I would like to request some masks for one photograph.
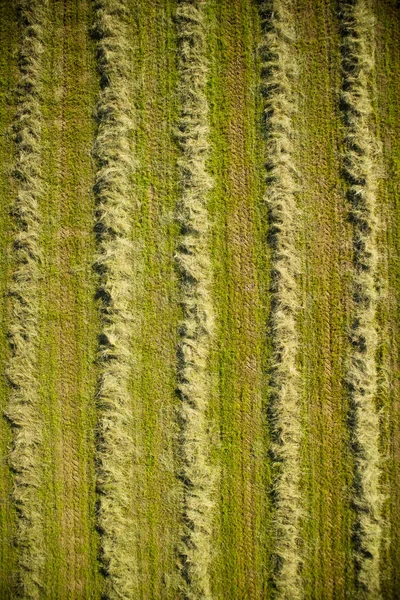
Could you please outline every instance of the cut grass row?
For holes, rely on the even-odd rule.
[[[371,73],[374,68],[375,49],[373,32],[374,24],[373,14],[368,0],[341,2],[342,59],[343,77],[341,100],[345,131],[343,165],[347,186],[347,196],[353,235],[352,291],[354,303],[350,337],[351,350],[345,379],[350,399],[350,414],[351,440],[355,462],[355,470],[352,491],[356,518],[353,527],[353,541],[355,565],[356,587],[368,597],[378,597],[380,593],[380,554],[382,530],[382,495],[380,487],[379,419],[376,406],[377,382],[376,358],[377,348],[376,312],[377,304],[377,211],[376,207],[377,175],[377,146],[372,129]]]
[[[12,209],[15,230],[12,245],[12,272],[9,291],[8,335],[11,353],[6,372],[10,386],[6,414],[13,427],[13,441],[10,456],[10,464],[14,473],[13,499],[17,509],[16,543],[18,554],[18,578],[16,584],[20,594],[25,598],[40,599],[43,591],[43,573],[46,554],[44,540],[45,517],[41,508],[40,493],[43,483],[43,425],[40,412],[38,358],[39,323],[40,313],[39,290],[41,271],[41,254],[40,241],[41,219],[39,207],[40,197],[43,193],[42,172],[42,114],[41,105],[43,82],[43,30],[47,24],[47,4],[25,0],[18,5],[18,16],[22,39],[18,60],[19,71],[16,114],[13,127],[16,151],[16,160],[12,172],[16,188],[16,194]]]
[[[261,47],[262,59],[262,87],[265,100],[267,187],[265,201],[269,210],[269,236],[271,247],[272,295],[271,327],[273,339],[271,386],[269,413],[270,417],[273,460],[276,471],[274,486],[275,509],[274,518],[276,566],[275,581],[279,597],[293,599],[302,597],[301,567],[302,563],[301,532],[301,520],[303,512],[301,492],[301,443],[302,435],[301,412],[301,378],[299,370],[298,352],[299,348],[298,315],[300,307],[300,288],[299,283],[300,259],[298,255],[299,215],[297,197],[299,189],[293,149],[295,142],[293,128],[293,115],[296,110],[297,69],[295,47],[294,13],[292,0],[272,1],[260,5],[263,36]]]
[[[179,412],[181,465],[179,475],[183,483],[182,542],[179,549],[181,568],[183,597],[190,599],[211,599],[210,566],[213,555],[212,542],[216,473],[210,462],[210,446],[208,416],[211,387],[209,372],[210,347],[214,328],[214,312],[211,295],[212,283],[212,272],[210,258],[210,225],[207,207],[211,181],[205,166],[209,155],[208,128],[208,106],[206,94],[207,73],[204,18],[205,0],[182,0],[178,6],[177,14],[179,38],[180,74],[180,95],[182,110],[179,122],[179,139],[182,150],[180,165],[182,197],[177,209],[181,232],[176,257],[177,265],[181,280],[181,300],[183,311],[178,352],[179,381],[178,386],[181,403]]]
[[[127,38],[127,3],[123,0],[101,0],[95,4],[95,34],[98,38],[97,55],[100,76],[101,92],[97,107],[98,128],[94,149],[98,167],[95,184],[97,203],[97,215],[96,231],[99,243],[96,265],[99,274],[101,306],[101,327],[99,356],[100,370],[98,398],[99,420],[97,440],[97,486],[99,494],[98,518],[101,531],[102,561],[107,574],[106,585],[106,597],[129,599],[137,595],[139,585],[137,556],[134,550],[135,525],[130,508],[130,470],[135,457],[135,442],[129,385],[132,369],[131,339],[132,250],[133,199],[130,193],[130,182],[133,166],[130,138],[133,126],[129,94],[130,72]]]

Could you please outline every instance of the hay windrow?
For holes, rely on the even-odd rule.
[[[131,306],[132,290],[132,214],[131,177],[134,170],[130,141],[133,125],[129,95],[129,51],[126,28],[127,4],[124,0],[101,0],[95,3],[95,36],[97,40],[97,56],[101,82],[101,92],[97,107],[98,129],[94,149],[97,166],[95,189],[97,204],[96,234],[98,239],[97,270],[99,274],[99,296],[101,300],[101,329],[99,354],[100,376],[97,402],[99,411],[97,447],[97,486],[99,497],[98,521],[101,532],[102,561],[106,574],[106,593],[109,598],[127,599],[135,597],[138,585],[135,538],[135,525],[132,512],[129,482],[135,450],[131,400],[129,389],[132,369],[131,334],[132,316]]]
[[[352,327],[350,335],[351,356],[346,375],[346,384],[349,391],[351,411],[350,420],[353,450],[355,461],[355,475],[353,485],[353,499],[356,518],[353,534],[356,580],[357,586],[364,597],[375,598],[379,596],[380,584],[379,568],[382,520],[382,495],[380,489],[379,440],[379,419],[375,404],[377,384],[376,358],[377,342],[376,319],[377,291],[376,287],[377,249],[376,183],[377,147],[372,130],[371,75],[374,68],[374,19],[367,0],[353,0],[340,3],[343,82],[341,97],[342,112],[345,129],[345,151],[343,159],[344,175],[348,185],[347,195],[351,221],[353,225],[353,290],[354,310]]]
[[[206,96],[207,67],[205,55],[204,0],[181,0],[177,10],[179,43],[180,93],[182,109],[179,124],[179,136],[182,152],[180,166],[182,194],[178,209],[178,218],[181,230],[176,260],[181,282],[181,300],[184,316],[181,326],[178,355],[180,408],[179,415],[181,429],[180,440],[181,464],[180,477],[184,485],[182,542],[179,551],[183,597],[190,599],[211,598],[210,581],[210,563],[212,559],[212,524],[214,501],[215,472],[209,461],[209,447],[207,414],[210,392],[210,381],[207,368],[211,341],[213,333],[213,308],[211,295],[212,271],[209,253],[209,232],[210,226],[207,208],[207,196],[211,186],[210,178],[206,171],[206,161],[209,149],[208,136],[208,108]]]
[[[298,186],[294,161],[294,144],[293,119],[296,109],[296,66],[293,3],[289,0],[271,0],[260,5],[262,32],[261,56],[262,84],[266,130],[267,189],[265,199],[269,213],[272,266],[272,302],[271,329],[273,344],[273,365],[271,377],[273,460],[276,471],[274,490],[276,505],[274,521],[275,552],[276,556],[275,581],[279,597],[295,599],[303,597],[300,571],[302,563],[300,526],[302,513],[301,482],[301,417],[300,413],[301,381],[297,361],[299,345],[299,335],[297,327],[297,316],[299,309],[299,282],[300,260],[296,244],[299,220],[296,198]]]
[[[16,152],[16,158],[12,174],[16,190],[16,195],[12,210],[14,225],[11,260],[12,268],[9,296],[8,336],[11,353],[6,373],[10,388],[6,414],[12,425],[13,441],[10,457],[10,464],[14,474],[13,499],[16,505],[18,517],[15,543],[18,550],[18,570],[17,579],[18,593],[25,598],[38,599],[43,595],[43,571],[45,555],[43,512],[41,508],[40,492],[43,481],[43,463],[42,456],[43,428],[39,397],[38,352],[40,306],[39,297],[39,286],[41,274],[41,259],[40,240],[41,224],[39,201],[43,193],[43,183],[41,179],[41,138],[42,124],[41,101],[42,79],[43,31],[46,25],[46,3],[34,0],[21,0],[18,4],[18,16],[21,35],[21,45],[18,60],[17,106],[13,129]]]

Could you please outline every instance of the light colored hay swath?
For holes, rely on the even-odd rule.
[[[43,458],[42,453],[43,429],[39,401],[38,356],[39,320],[39,286],[41,271],[40,235],[41,227],[39,203],[43,190],[41,178],[41,133],[42,125],[41,102],[43,39],[43,31],[46,26],[46,15],[47,3],[34,0],[23,0],[18,3],[18,15],[21,33],[21,44],[18,60],[19,65],[16,114],[13,126],[16,156],[13,172],[16,194],[12,210],[15,225],[11,257],[12,273],[9,291],[10,299],[8,319],[8,330],[11,353],[6,373],[10,386],[6,414],[12,424],[13,440],[10,461],[14,474],[14,484],[13,497],[17,510],[16,544],[18,553],[18,573],[17,578],[18,594],[30,599],[40,599],[43,592],[43,572],[45,557],[43,513],[40,500],[40,489],[43,483]]]
[[[212,523],[214,503],[213,492],[215,485],[216,474],[210,463],[207,414],[210,392],[210,380],[207,368],[214,321],[211,295],[212,271],[209,253],[209,220],[207,208],[207,198],[211,183],[205,164],[209,149],[206,89],[207,72],[204,19],[205,0],[180,0],[177,11],[179,44],[180,95],[182,108],[179,123],[179,135],[182,152],[180,164],[182,196],[178,209],[178,217],[182,232],[179,241],[176,257],[181,283],[181,299],[184,315],[180,328],[178,385],[180,397],[180,476],[184,486],[182,540],[179,550],[182,594],[188,599],[211,599],[210,578],[210,565],[212,558]]]
[[[98,129],[93,153],[97,162],[95,190],[97,205],[96,231],[98,239],[98,250],[96,264],[99,275],[99,294],[101,298],[101,331],[99,357],[100,375],[97,403],[99,411],[99,421],[97,443],[97,486],[99,497],[99,511],[98,516],[101,538],[102,561],[106,574],[106,594],[111,599],[131,599],[138,596],[138,575],[133,512],[130,484],[130,474],[135,453],[134,430],[129,384],[132,372],[131,332],[132,328],[132,216],[131,177],[134,167],[129,139],[133,128],[129,91],[130,78],[129,51],[127,36],[127,2],[123,0],[98,0],[95,4],[95,34],[97,38],[97,56],[102,88],[97,107]]]
[[[300,269],[300,262],[297,247],[299,217],[296,200],[298,188],[293,149],[294,140],[293,119],[296,109],[295,91],[297,82],[294,23],[294,8],[292,0],[270,0],[260,5],[262,32],[261,52],[262,84],[266,130],[267,187],[265,199],[269,212],[272,262],[272,306],[271,323],[273,350],[273,363],[271,379],[271,396],[273,419],[271,426],[275,475],[274,486],[275,503],[274,526],[276,566],[274,574],[278,597],[294,600],[302,597],[301,567],[302,563],[301,532],[302,502],[300,485],[301,481],[301,381],[297,361],[299,342],[297,317],[300,306],[298,277]]]
[[[353,226],[353,288],[354,310],[352,329],[350,334],[351,354],[346,376],[346,382],[351,403],[352,443],[355,459],[355,475],[353,485],[353,499],[356,515],[354,534],[354,548],[356,581],[361,597],[378,598],[380,591],[379,561],[382,527],[382,496],[379,483],[380,475],[378,439],[379,435],[379,419],[375,404],[377,381],[376,363],[377,337],[375,314],[377,301],[376,280],[377,256],[376,175],[377,146],[371,127],[372,108],[370,89],[374,64],[374,18],[367,0],[343,0],[340,4],[342,39],[342,56],[343,82],[341,100],[345,132],[344,171],[348,186],[347,194]]]

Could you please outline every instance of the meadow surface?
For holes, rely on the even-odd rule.
[[[394,600],[400,596],[400,6],[394,0],[0,0],[0,599],[75,600],[157,600],[372,599]]]

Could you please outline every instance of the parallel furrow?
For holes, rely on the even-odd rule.
[[[378,90],[378,101],[374,108],[378,110],[379,137],[382,143],[382,178],[380,182],[378,195],[379,199],[378,209],[380,262],[378,266],[379,293],[378,314],[379,345],[378,356],[378,395],[381,420],[381,447],[384,490],[385,494],[383,539],[381,557],[381,568],[382,596],[388,600],[397,598],[400,587],[400,496],[400,463],[399,459],[400,425],[399,415],[400,369],[399,302],[400,280],[399,258],[400,238],[399,215],[400,195],[400,105],[398,101],[400,90],[400,12],[397,0],[374,0],[374,11],[376,18],[376,78]]]
[[[252,52],[245,47],[247,40],[242,39],[245,23],[249,15],[247,3],[236,2],[231,6],[227,5],[226,20],[230,50],[227,63],[225,80],[229,119],[227,125],[227,137],[229,152],[227,176],[229,184],[227,201],[229,208],[227,223],[227,237],[230,260],[232,327],[230,334],[236,345],[233,361],[235,395],[231,400],[235,413],[237,442],[234,459],[238,467],[231,484],[235,489],[238,517],[231,516],[236,529],[236,556],[238,573],[237,586],[238,597],[258,598],[260,581],[257,565],[260,559],[260,550],[257,540],[254,524],[260,509],[260,498],[258,494],[258,461],[254,449],[260,433],[260,416],[261,412],[259,339],[257,303],[259,297],[258,276],[254,262],[254,245],[255,241],[253,196],[254,190],[253,156],[250,156],[249,148],[253,131],[246,129],[246,120],[251,103],[251,96],[248,89],[248,77],[247,70],[251,67],[245,52]]]
[[[75,348],[71,347],[71,341],[66,334],[61,320],[59,331],[59,350],[64,371],[59,383],[60,389],[60,397],[64,400],[62,448],[64,469],[72,474],[63,473],[64,494],[66,500],[63,512],[63,530],[68,533],[62,537],[67,549],[68,570],[72,577],[65,576],[68,593],[73,596],[79,582],[76,571],[76,524],[79,523],[78,500],[77,496],[71,493],[71,479],[77,481],[79,474],[79,461],[73,443],[74,422],[71,418],[71,413],[77,415],[76,399],[73,378],[73,358]],[[63,177],[67,162],[67,126],[64,103],[67,95],[67,73],[68,69],[67,60],[68,45],[67,16],[67,2],[64,0],[60,6],[62,10],[63,32],[62,57],[62,91],[60,147],[60,168]],[[69,288],[60,280],[60,300],[63,307],[62,318],[66,321],[71,321],[71,310],[73,303]],[[68,273],[68,264],[69,258],[66,243],[61,234],[59,242],[62,249],[59,254],[58,261],[61,273]],[[66,202],[61,193],[60,219],[65,209],[62,205]],[[64,294],[61,288],[64,284]]]

